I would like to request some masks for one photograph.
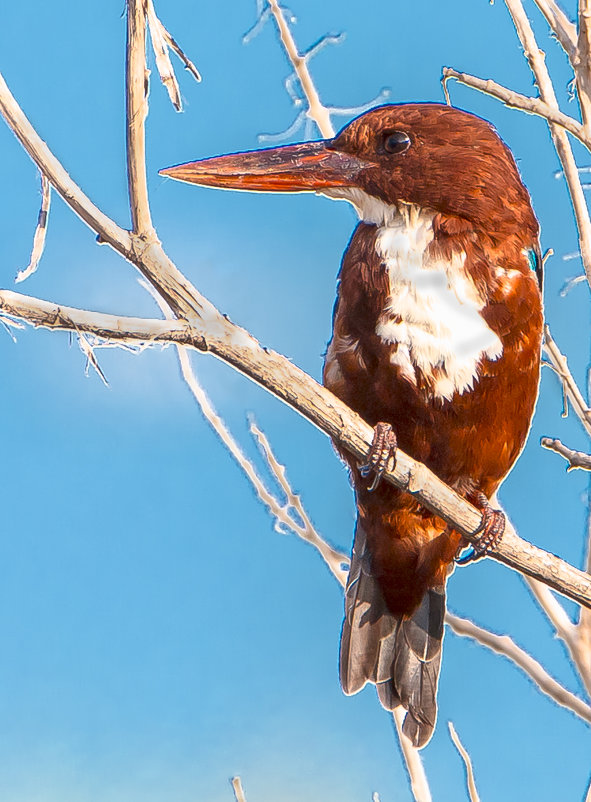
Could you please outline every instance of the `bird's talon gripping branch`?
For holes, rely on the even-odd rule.
[[[455,562],[459,565],[465,565],[475,561],[485,556],[488,551],[499,543],[503,536],[506,524],[506,518],[504,513],[500,510],[492,508],[484,493],[478,493],[475,500],[476,505],[481,509],[482,513],[481,523],[475,534],[481,533],[477,540],[473,542],[472,547],[465,557],[456,557]]]
[[[395,433],[391,425],[383,422],[378,422],[374,428],[372,444],[368,452],[365,464],[359,466],[360,473],[364,478],[372,474],[374,478],[368,489],[370,492],[375,490],[378,486],[383,474],[387,469],[392,470],[396,462],[397,438]]]

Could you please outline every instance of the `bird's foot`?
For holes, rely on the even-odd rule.
[[[378,486],[382,476],[386,470],[392,470],[396,463],[397,438],[391,424],[380,422],[375,425],[374,430],[372,444],[368,452],[365,464],[359,466],[359,470],[362,476],[366,477],[372,474],[374,475],[373,481],[368,488],[370,492],[375,490]]]
[[[457,565],[464,565],[473,562],[483,557],[489,549],[497,545],[501,540],[505,531],[506,519],[505,515],[501,510],[493,509],[484,493],[481,492],[476,495],[475,504],[482,512],[481,524],[474,534],[481,533],[477,539],[472,543],[472,547],[466,556],[454,558]]]

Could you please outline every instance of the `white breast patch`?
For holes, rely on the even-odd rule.
[[[503,349],[500,339],[489,327],[480,313],[484,305],[473,282],[464,268],[465,254],[456,254],[451,261],[435,260],[425,253],[433,238],[432,222],[434,214],[409,205],[390,206],[355,189],[349,198],[342,189],[338,195],[354,204],[361,218],[378,226],[376,250],[389,274],[389,298],[377,324],[376,332],[385,343],[398,345],[391,358],[409,381],[416,384],[415,367],[433,379],[435,396],[450,400],[455,392],[462,393],[472,388],[477,377],[478,363],[484,357],[494,361],[501,356]]]

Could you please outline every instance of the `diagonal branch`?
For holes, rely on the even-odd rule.
[[[574,450],[565,445],[558,439],[547,437],[542,437],[540,441],[541,446],[560,455],[568,462],[567,471],[579,469],[591,471],[591,455],[587,454],[583,452]]]
[[[546,324],[544,331],[544,343],[543,347],[550,360],[554,370],[562,382],[565,394],[572,406],[575,413],[581,422],[587,433],[591,436],[591,412],[568,366],[568,362],[566,357],[560,350],[556,342],[552,336],[549,328]]]
[[[277,25],[281,41],[292,64],[305,95],[308,105],[307,115],[316,123],[323,137],[328,138],[333,137],[335,132],[331,122],[329,110],[322,104],[317,90],[311,78],[307,63],[306,56],[300,54],[281,8],[277,0],[268,0],[271,12]]]
[[[548,122],[558,156],[562,165],[568,185],[576,221],[580,244],[581,255],[587,279],[591,284],[591,223],[587,206],[572,149],[565,131],[555,123]],[[551,78],[545,63],[544,53],[539,48],[529,20],[524,10],[521,0],[504,0],[513,20],[518,36],[522,44],[526,58],[533,73],[540,92],[541,99],[556,110],[559,108]]]
[[[87,331],[115,340],[165,341],[177,343],[212,353],[235,368],[296,410],[330,437],[341,448],[351,453],[360,461],[365,459],[373,438],[373,429],[339,399],[280,354],[262,347],[250,334],[221,316],[205,323],[194,316],[191,321],[149,321],[105,315],[100,316],[101,329],[94,331],[87,312],[31,299],[35,324],[55,328]],[[427,508],[446,520],[470,542],[476,538],[480,529],[481,513],[438,478],[424,465],[399,450],[395,467],[384,474],[384,479],[413,495]],[[579,603],[591,607],[591,577],[556,557],[526,542],[509,529],[490,556],[528,576],[532,576]],[[25,320],[29,319],[30,309],[27,297],[7,291],[0,291],[0,313]]]
[[[591,127],[591,0],[579,0],[578,16],[579,30],[576,52],[573,63],[575,73],[580,109],[585,128],[588,132]]]
[[[534,0],[539,9],[546,19],[550,27],[564,50],[573,64],[576,56],[577,42],[577,32],[575,24],[570,21],[566,15],[554,0]]]
[[[480,798],[476,786],[472,762],[469,754],[463,745],[458,735],[452,722],[448,721],[448,727],[451,738],[464,764],[466,772],[466,784],[469,796],[470,802],[480,802]]]
[[[444,67],[442,72],[444,82],[453,79],[465,85],[496,98],[501,101],[508,107],[541,117],[550,122],[554,123],[568,131],[587,147],[591,149],[591,137],[583,125],[576,120],[540,99],[526,96],[507,88],[490,79],[486,80],[464,73],[459,72],[452,68]]]
[[[127,160],[129,195],[133,232],[146,237],[155,236],[151,220],[147,188],[145,150],[145,121],[148,109],[148,77],[145,60],[146,42],[146,0],[127,0],[127,38],[126,83],[127,149]]]
[[[548,696],[559,705],[568,709],[584,720],[591,724],[591,707],[565,688],[550,675],[539,662],[519,646],[508,636],[500,636],[475,624],[470,620],[459,617],[448,611],[445,620],[455,634],[461,637],[469,637],[500,655],[508,659],[524,672],[527,676],[531,678],[541,692]]]

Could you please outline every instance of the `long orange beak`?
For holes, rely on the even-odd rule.
[[[372,164],[349,154],[331,149],[324,140],[263,150],[225,155],[162,169],[158,173],[178,180],[205,186],[267,192],[290,192],[315,191],[332,187],[351,187],[357,185],[357,178],[360,172]]]

